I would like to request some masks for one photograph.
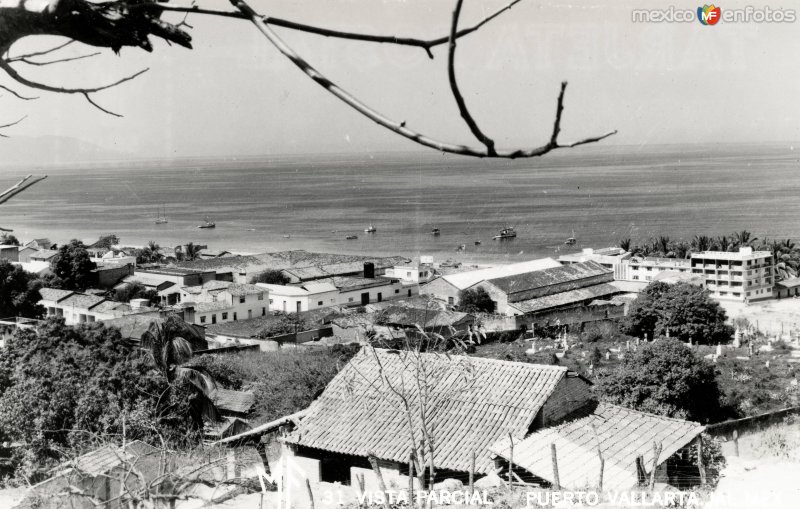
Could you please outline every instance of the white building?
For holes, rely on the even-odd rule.
[[[658,275],[663,272],[668,271],[672,273],[680,273],[691,274],[692,270],[691,264],[691,260],[687,259],[673,258],[647,257],[634,256],[622,261],[614,267],[614,275],[616,280],[627,281],[637,281],[650,282],[656,280]]]
[[[755,251],[750,247],[741,247],[738,252],[729,252],[709,251],[692,254],[691,261],[691,269],[693,274],[703,275],[706,282],[706,287],[714,298],[732,300],[747,302],[772,298],[775,281],[774,267],[772,253],[768,251]]]
[[[623,261],[631,258],[632,254],[619,247],[609,247],[600,249],[585,248],[579,253],[573,253],[559,256],[558,261],[565,265],[593,261],[609,269],[616,271],[616,267],[620,265]]]
[[[67,325],[73,325],[81,323],[89,323],[122,317],[127,315],[153,311],[141,300],[133,300],[130,304],[126,303],[111,301],[99,296],[79,293],[67,290],[48,288],[41,288],[40,293],[42,298],[39,302],[46,310],[47,316],[54,316],[63,317]]]
[[[260,283],[256,285],[269,291],[269,310],[273,311],[294,312],[299,312],[337,305],[339,301],[339,289],[330,282],[321,282],[314,281],[299,285],[280,285]]]
[[[226,287],[211,289],[207,288],[196,291],[185,288],[181,291],[188,295],[181,305],[185,311],[185,318],[187,322],[203,325],[207,325],[235,321],[244,320],[266,315],[269,308],[269,290],[252,284],[227,283]]]
[[[385,276],[398,279],[405,283],[421,284],[430,281],[434,276],[434,269],[432,264],[418,263],[407,264],[399,265],[386,269]]]

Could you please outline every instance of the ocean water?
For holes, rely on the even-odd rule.
[[[331,252],[416,255],[431,254],[439,260],[484,261],[513,261],[615,244],[625,236],[640,242],[657,235],[688,239],[699,233],[717,235],[747,228],[759,237],[800,238],[800,156],[790,144],[757,146],[707,146],[587,147],[554,153],[536,160],[492,161],[446,156],[433,153],[272,157],[260,159],[159,161],[67,167],[28,173],[49,173],[48,179],[0,206],[0,225],[14,230],[19,238],[48,237],[59,243],[74,237],[91,241],[101,234],[116,233],[126,245],[142,245],[151,239],[166,247],[193,241],[217,249],[251,252],[291,249],[325,250]],[[492,237],[505,225],[515,226],[519,236],[513,241],[492,241]],[[0,170],[0,188],[10,186],[23,171]],[[198,230],[206,215],[218,224],[216,230]],[[160,207],[165,206],[169,224],[154,225]],[[579,244],[567,249],[562,242],[574,233]],[[369,235],[362,232],[372,222],[378,233]],[[436,238],[429,233],[434,226],[443,232]],[[346,235],[358,235],[358,240],[345,240]]]

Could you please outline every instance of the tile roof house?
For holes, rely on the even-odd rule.
[[[283,439],[290,453],[303,458],[303,464],[321,471],[321,481],[351,483],[351,471],[364,465],[369,452],[396,474],[407,464],[410,452],[407,414],[402,410],[403,404],[387,384],[406,388],[406,395],[412,405],[412,418],[419,424],[420,397],[413,380],[419,371],[414,367],[417,359],[426,366],[426,386],[430,387],[428,429],[435,429],[436,463],[438,471],[469,472],[472,452],[476,454],[475,471],[480,474],[492,472],[495,468],[488,448],[510,433],[521,439],[531,432],[555,423],[590,402],[590,383],[561,366],[540,365],[471,357],[363,348],[341,371],[306,411],[306,415],[296,430]]]
[[[245,417],[252,409],[255,403],[255,395],[251,392],[239,391],[217,388],[211,395],[211,399],[222,415],[234,417]]]
[[[520,467],[533,477],[533,482],[549,484],[554,482],[551,452],[551,443],[556,446],[560,486],[567,490],[579,490],[598,486],[600,465],[598,454],[598,446],[604,458],[603,490],[618,491],[634,489],[638,482],[636,458],[642,456],[647,470],[652,468],[654,456],[654,443],[661,444],[656,475],[657,481],[679,486],[685,480],[691,465],[679,463],[675,454],[692,443],[706,429],[698,423],[654,415],[600,402],[595,408],[587,407],[583,416],[557,426],[540,430],[513,444],[513,461],[516,472]],[[507,469],[511,451],[507,437],[490,446],[491,452]]]

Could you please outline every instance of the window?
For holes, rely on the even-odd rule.
[[[399,294],[400,293],[400,289],[395,289],[394,293],[397,294]]]
[[[259,293],[258,296],[258,300],[264,300],[264,296],[263,293]]]
[[[200,322],[201,324],[206,323],[206,316],[201,316],[200,318]]]
[[[409,278],[411,277],[411,272],[409,271],[406,272],[406,277]]]
[[[412,290],[410,289],[408,289],[408,296],[411,297],[412,295]]]
[[[448,304],[453,305],[454,303],[454,298],[452,297],[448,297]]]
[[[239,299],[239,303],[245,303],[246,301],[246,296],[240,296]]]
[[[269,304],[273,304],[273,299],[269,299]]]
[[[352,298],[351,296],[349,299],[348,297],[348,302],[353,302],[354,300],[353,296]]]
[[[212,314],[211,317],[211,322],[212,324],[216,324],[217,322],[217,316],[216,314]]]
[[[233,314],[233,320],[236,321],[237,319],[237,314],[235,311]]]
[[[323,306],[324,304],[324,302],[322,301],[318,301],[318,305],[317,303],[318,306]]]
[[[262,307],[262,316],[265,316],[266,314],[266,307]]]
[[[228,314],[227,312],[223,312],[222,314],[222,318],[223,320],[227,320],[228,318]]]
[[[639,280],[639,276],[638,275],[634,275],[633,278],[633,280]]]

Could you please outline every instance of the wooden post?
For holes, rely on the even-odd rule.
[[[598,455],[600,463],[599,480],[598,485],[598,489],[601,493],[603,489],[604,464],[604,459],[602,455],[602,453],[598,446]]]
[[[508,485],[509,489],[513,489],[513,479],[512,475],[513,469],[513,451],[514,449],[513,438],[510,432],[509,437],[510,451],[509,460],[508,481]]]
[[[469,473],[469,491],[471,497],[474,493],[474,483],[475,461],[475,453],[474,449],[471,453],[471,461]]]
[[[557,451],[555,443],[551,443],[551,456],[553,472],[554,481],[554,485],[556,490],[560,490],[561,489],[557,458]]]
[[[637,482],[642,487],[646,481],[646,473],[645,471],[643,458],[641,455],[636,457],[637,481]]]
[[[281,509],[286,509],[286,497],[288,485],[287,481],[288,475],[288,455],[284,453],[281,468],[282,468],[281,487],[282,485],[280,505],[281,503]]]
[[[412,451],[409,456],[408,472],[409,478],[409,488],[408,486],[409,494],[409,504],[413,507],[414,493],[414,475],[415,471],[414,466],[414,452]]]
[[[654,456],[652,469],[650,475],[649,488],[651,492],[654,489],[656,473],[658,462],[658,460],[662,450],[662,444],[653,442],[653,446]]]
[[[703,459],[703,450],[702,435],[698,435],[696,440],[697,454],[697,460],[700,478],[701,485],[706,485],[706,474],[705,467]]]
[[[364,494],[365,490],[365,482],[364,475],[365,474],[361,473],[356,475],[356,478],[358,482],[361,494]]]
[[[307,477],[306,480],[306,485],[310,501],[310,509],[314,509],[315,505],[314,504],[314,499],[313,492],[311,486],[310,481]]]
[[[376,456],[372,452],[368,452],[368,459],[371,466],[376,475],[380,489],[385,495],[387,491]],[[389,501],[388,500],[388,496],[384,496],[384,509],[390,509]]]
[[[738,438],[739,438],[738,434],[738,430],[733,430],[732,436],[734,445],[734,454],[737,458],[739,455],[739,445]]]

